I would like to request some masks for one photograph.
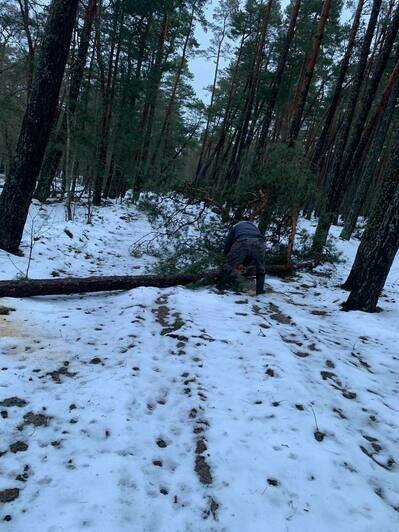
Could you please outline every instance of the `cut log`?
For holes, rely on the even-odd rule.
[[[170,276],[144,275],[140,276],[99,276],[83,278],[28,279],[0,281],[0,297],[13,297],[18,298],[36,296],[63,295],[82,293],[115,291],[120,290],[128,290],[140,287],[152,287],[163,288],[181,285],[187,285],[202,280],[211,284],[217,281],[219,272],[209,272],[197,275],[185,274]],[[272,265],[266,267],[266,272],[271,275],[286,275],[298,269],[315,267],[313,261],[294,265]]]
[[[102,276],[82,278],[29,279],[18,280],[14,281],[0,281],[0,297],[25,297],[47,295],[55,295],[96,292],[122,290],[128,290],[143,286],[146,287],[158,287],[162,288],[180,285],[186,285],[199,280],[199,276],[189,275],[180,275],[164,277],[152,275],[134,276]],[[210,274],[210,281],[217,279],[217,274]]]

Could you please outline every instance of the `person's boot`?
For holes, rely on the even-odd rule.
[[[216,288],[221,291],[223,291],[227,289],[231,286],[231,273],[225,269],[221,269],[218,280],[216,284]]]
[[[256,295],[259,295],[264,294],[264,288],[265,274],[261,274],[260,276],[259,273],[256,277]]]

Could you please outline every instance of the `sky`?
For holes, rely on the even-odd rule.
[[[211,85],[214,74],[214,62],[203,57],[196,57],[190,60],[190,70],[194,76],[193,85],[198,97],[204,101],[208,102],[210,98],[210,93],[204,88]],[[201,50],[205,50],[210,46],[211,33],[203,30],[200,24],[197,23],[195,35]],[[212,16],[217,0],[211,0],[206,8],[206,16],[208,21],[212,21]]]

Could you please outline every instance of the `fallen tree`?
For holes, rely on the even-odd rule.
[[[82,278],[29,279],[0,281],[0,297],[24,297],[58,295],[123,290],[128,290],[140,287],[152,287],[163,288],[181,285],[185,286],[202,280],[211,284],[218,280],[218,272],[209,272],[200,275],[182,274],[171,276],[146,275],[138,276],[101,276]],[[266,267],[266,272],[270,275],[287,275],[296,270],[315,267],[314,262],[305,262],[295,265],[271,265]]]

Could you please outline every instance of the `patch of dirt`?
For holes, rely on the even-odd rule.
[[[282,313],[278,306],[274,305],[273,303],[269,303],[269,308],[271,313],[270,318],[279,323],[288,325],[292,323],[292,321],[291,317],[286,315]]]
[[[347,419],[347,418],[344,413],[343,413],[341,409],[334,407],[333,410],[333,412],[337,414],[341,419]]]
[[[210,467],[203,455],[197,455],[195,461],[195,471],[197,474],[201,483],[207,485],[212,484],[213,480]]]
[[[12,324],[8,322],[6,318],[2,318],[0,321],[0,337],[7,338],[20,338],[24,336],[22,332],[22,324],[17,324],[14,319]],[[19,325],[19,329],[17,325]]]
[[[386,470],[391,471],[394,467],[396,464],[395,460],[391,457],[384,463],[381,461],[376,459],[375,456],[378,456],[379,452],[383,449],[381,445],[376,446],[375,449],[373,446],[373,451],[368,450],[367,448],[362,445],[359,446],[362,452],[367,456],[375,463],[379,466]]]
[[[314,438],[315,436],[316,441],[321,442],[324,440],[325,435],[326,434],[318,430],[317,429],[314,433]]]
[[[285,337],[280,335],[282,340],[286,343],[291,344],[293,344],[299,346],[299,347],[303,345],[303,342],[299,341],[298,339],[294,338]]]
[[[21,430],[26,426],[28,425],[32,425],[36,427],[47,427],[51,418],[50,416],[47,416],[43,414],[36,414],[32,412],[28,412],[28,413],[24,415],[23,420],[24,418],[24,421],[20,427],[20,431]]]
[[[2,316],[6,316],[10,314],[10,313],[15,311],[16,309],[11,307],[1,306],[0,304],[0,315]]]
[[[368,372],[373,374],[374,373],[371,369],[370,363],[369,365],[368,362],[364,360],[360,354],[353,352],[352,351],[351,355],[358,360],[362,367],[364,367]]]
[[[17,488],[12,488],[8,489],[5,489],[0,491],[0,503],[8,503],[13,501],[19,497],[19,492],[21,491]]]
[[[92,364],[96,365],[97,364],[101,364],[103,363],[101,359],[98,357],[93,357],[95,358],[91,359],[89,363]]]
[[[341,386],[341,382],[338,379],[336,374],[332,372],[328,371],[321,371],[320,373],[323,380],[331,379],[332,380],[338,385]]]
[[[160,324],[162,328],[161,335],[170,335],[184,326],[185,322],[181,317],[180,313],[176,312],[172,315],[175,321],[171,322],[170,317],[170,310],[167,304],[168,300],[168,296],[164,295],[158,298],[155,302],[159,306],[152,311],[156,317],[156,321]]]
[[[29,465],[25,465],[23,471],[23,473],[16,476],[15,480],[21,481],[22,482],[26,482],[28,479],[30,475],[30,469]]]
[[[168,322],[167,320],[169,316],[169,309],[170,308],[165,305],[161,305],[154,310],[154,314],[156,315],[156,320],[163,328],[167,328],[168,326]]]
[[[67,365],[66,367],[65,365],[60,368],[59,369],[52,372],[49,372],[45,375],[50,375],[54,382],[58,384],[62,383],[61,376],[72,378],[76,376],[78,374],[75,372],[71,372],[69,371]]]
[[[301,358],[305,358],[309,356],[310,356],[309,353],[301,351],[297,351],[296,353],[295,351],[295,355]]]
[[[213,518],[216,522],[218,516],[217,514],[219,507],[219,505],[215,499],[211,496],[209,499],[208,504],[209,504],[208,508],[204,511],[203,516],[204,519],[208,519],[211,514]]]
[[[0,402],[0,406],[9,407],[23,407],[27,405],[28,403],[27,401],[18,397],[14,396],[13,397],[7,398]]]
[[[9,448],[11,452],[15,454],[15,453],[27,451],[28,447],[28,446],[25,442],[21,441],[18,441],[11,444]]]
[[[345,389],[343,390],[342,391],[342,395],[347,399],[351,400],[355,400],[357,396],[358,395],[354,392],[349,391]]]

